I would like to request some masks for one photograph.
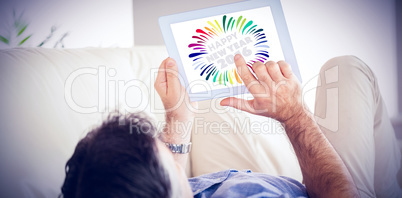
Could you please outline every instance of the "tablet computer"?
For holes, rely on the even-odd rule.
[[[234,62],[234,55],[241,54],[245,59],[250,69],[254,62],[259,61],[263,62],[284,60],[291,65],[294,74],[302,81],[282,9],[280,0],[252,0],[170,15],[159,18],[159,23],[169,56],[177,61],[181,82],[188,92],[191,101],[197,101],[215,98],[232,96],[248,92],[237,72]]]

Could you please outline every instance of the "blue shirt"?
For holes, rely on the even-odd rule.
[[[191,178],[189,180],[190,185],[196,198],[215,197],[249,197],[253,198],[262,197],[308,197],[308,195],[305,186],[293,179],[284,176],[276,177],[261,173],[254,173],[249,170],[243,171],[227,170]]]

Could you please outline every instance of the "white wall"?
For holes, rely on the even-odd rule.
[[[230,3],[239,2],[243,0],[240,0],[177,0],[133,0],[134,19],[134,23],[135,29],[134,28],[135,37],[134,41],[136,45],[162,45],[164,42],[159,28],[158,19],[159,17],[176,13],[199,9]]]
[[[356,55],[368,64],[377,76],[381,92],[387,106],[390,115],[395,117],[398,113],[397,96],[397,84],[396,73],[397,69],[396,36],[394,0],[341,0],[333,1],[311,0],[282,0],[283,8],[299,65],[304,81],[311,79],[318,73],[320,66],[332,57],[342,55]],[[314,93],[309,93],[308,97],[313,98]]]
[[[35,47],[43,41],[49,35],[51,27],[55,25],[59,27],[52,38],[44,47],[53,47],[56,42],[64,33],[69,32],[68,36],[65,37],[64,42],[66,48],[97,47],[133,47],[133,25],[132,0],[120,0],[116,1],[106,0],[4,0],[0,0],[0,35],[6,35],[10,34],[10,30],[9,26],[13,22],[12,18],[13,8],[17,14],[24,12],[23,18],[29,25],[23,34],[18,38],[18,42],[23,38],[32,34],[32,37],[27,40],[23,47]],[[0,42],[0,49],[11,47]],[[16,35],[12,31],[11,35]]]
[[[381,91],[391,116],[397,116],[397,94],[396,63],[397,59],[396,46],[396,37],[394,0],[339,0],[335,1],[325,0],[282,0],[282,4],[304,83],[312,81],[315,86],[316,82],[315,77],[318,73],[320,67],[330,58],[341,55],[356,55],[365,61],[374,71],[378,78]],[[140,0],[134,0],[135,44],[164,44],[157,22],[157,18],[163,15],[186,11],[234,2],[238,0],[210,0],[206,1],[186,0],[173,0],[169,1],[157,0],[144,1]],[[308,100],[308,104],[312,107],[314,103],[314,91],[309,91],[305,96]],[[313,84],[308,83],[308,88]]]

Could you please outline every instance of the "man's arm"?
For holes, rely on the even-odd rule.
[[[301,91],[300,84],[297,79],[293,74],[289,65],[282,61],[276,63],[272,61],[265,63],[257,62],[253,64],[253,69],[258,79],[255,78],[248,68],[244,59],[239,55],[235,55],[235,61],[237,69],[243,81],[254,98],[253,100],[244,100],[231,97],[223,100],[220,105],[229,106],[255,114],[273,118],[281,122],[284,126],[287,134],[293,146],[301,168],[307,191],[311,197],[358,197],[357,190],[349,172],[339,156],[325,137],[320,130],[314,119],[312,114],[306,109],[301,101]]]
[[[155,82],[154,86],[162,100],[166,113],[166,124],[160,138],[163,142],[173,144],[186,144],[190,142],[191,136],[191,131],[194,118],[193,109],[196,104],[194,103],[190,103],[188,95],[186,91],[179,81],[179,75],[176,63],[173,59],[167,58],[161,63]],[[186,167],[188,154],[183,154],[173,153],[175,161],[181,165],[183,169]]]
[[[292,144],[299,162],[302,172],[304,181],[309,194],[312,197],[358,197],[358,193],[350,174],[340,157],[320,130],[311,113],[305,110],[298,116],[286,121],[284,125],[287,134]]]

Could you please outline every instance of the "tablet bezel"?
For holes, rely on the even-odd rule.
[[[171,28],[171,24],[194,20],[213,16],[242,11],[263,7],[270,7],[278,35],[285,61],[291,65],[293,72],[301,82],[301,77],[294,52],[289,33],[280,1],[281,0],[252,0],[230,4],[208,8],[186,12],[165,16],[159,17],[159,24],[169,56],[176,60],[180,76],[180,81],[187,91],[191,101],[196,101],[207,100],[219,97],[227,97],[245,93],[249,93],[245,86],[245,85],[234,87],[230,87],[202,92],[192,93],[189,84],[187,77],[185,73],[175,41],[173,33]]]

